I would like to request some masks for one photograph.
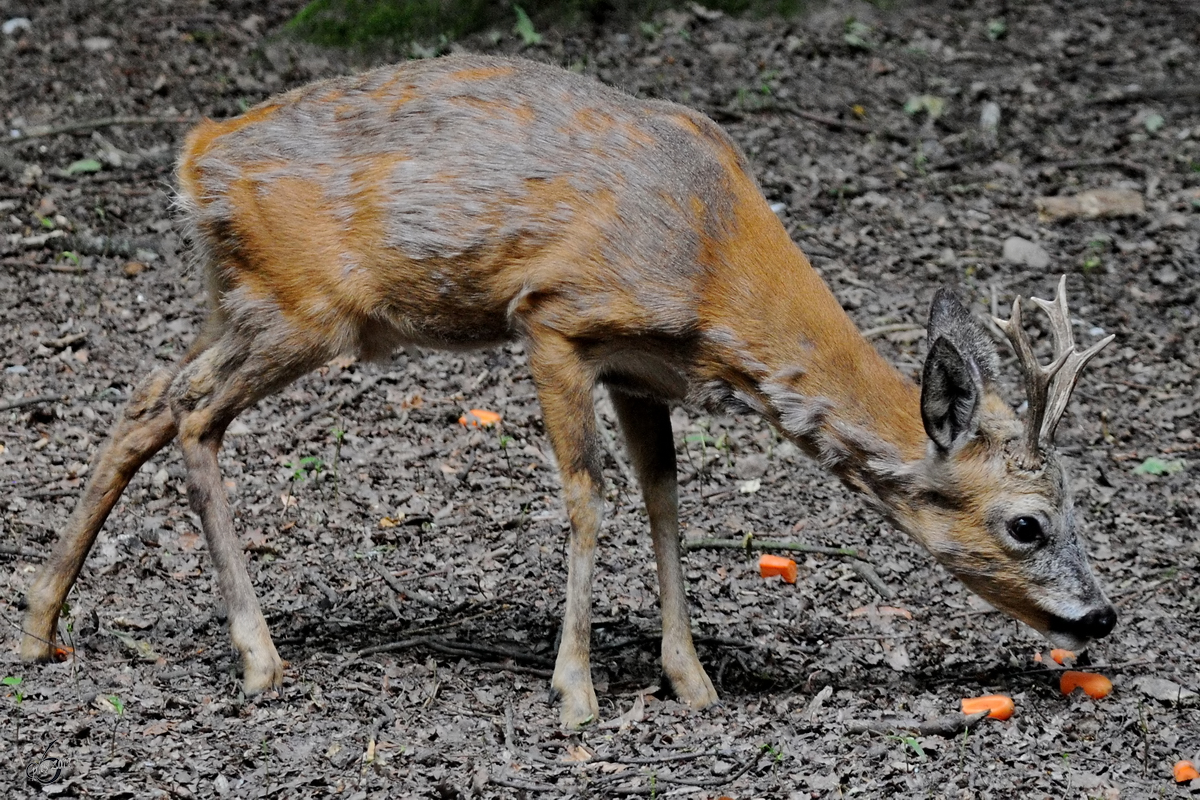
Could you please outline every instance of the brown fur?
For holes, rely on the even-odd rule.
[[[382,357],[403,343],[470,348],[522,336],[529,343],[531,369],[561,473],[571,531],[564,631],[552,682],[568,725],[581,725],[599,712],[589,670],[591,582],[603,510],[600,442],[591,401],[595,384],[608,383],[644,494],[661,586],[663,667],[682,700],[701,708],[717,698],[692,645],[680,560],[677,489],[668,404],[688,399],[763,414],[996,604],[1045,630],[1048,605],[1065,596],[1080,608],[1101,596],[1078,549],[1059,481],[1013,474],[1006,454],[1021,427],[998,396],[986,395],[978,432],[956,453],[936,453],[923,429],[917,387],[885,363],[860,335],[772,213],[733,142],[709,119],[677,105],[636,99],[568,72],[527,62],[483,57],[454,57],[392,67],[297,89],[226,122],[203,122],[188,137],[179,165],[180,199],[210,280],[212,311],[203,335],[180,365],[143,380],[91,472],[91,479],[50,560],[30,589],[22,657],[50,657],[60,608],[105,517],[138,467],[174,436],[183,448],[190,503],[202,520],[249,693],[279,685],[283,670],[246,574],[216,458],[224,431],[239,411],[337,354]],[[1006,507],[1023,503],[1062,522],[1061,541],[1045,564],[1002,543]]]

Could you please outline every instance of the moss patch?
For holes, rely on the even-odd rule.
[[[646,20],[661,10],[688,5],[685,0],[529,0],[518,3],[481,0],[312,0],[286,26],[297,37],[323,46],[346,47],[366,46],[383,41],[418,41],[451,40],[491,28],[507,30],[518,20],[514,6],[520,5],[536,28],[572,28],[580,25]],[[806,0],[709,0],[703,5],[732,14],[775,14],[792,15],[805,8]]]

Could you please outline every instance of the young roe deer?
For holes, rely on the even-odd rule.
[[[1004,327],[1024,370],[1030,411],[1022,423],[996,391],[998,352],[979,325],[947,289],[936,294],[929,317],[929,352],[920,389],[885,362],[858,332],[764,200],[743,154],[712,120],[674,103],[641,100],[567,71],[520,60],[458,56],[394,66],[302,87],[225,122],[203,121],[188,137],[178,169],[181,200],[209,280],[211,312],[198,339],[175,367],[157,369],[139,383],[93,466],[83,497],[29,592],[21,654],[28,661],[53,657],[58,614],[100,527],[139,466],[175,437],[182,447],[190,504],[201,518],[249,694],[280,685],[284,671],[247,574],[217,456],[226,427],[246,407],[339,354],[381,359],[399,346],[478,347],[523,338],[561,477],[571,527],[564,624],[552,683],[565,725],[581,725],[599,713],[589,667],[591,585],[602,510],[602,445],[593,408],[593,387],[607,385],[643,492],[660,582],[663,669],[680,699],[702,708],[718,698],[693,648],[681,568],[675,454],[668,404],[685,401],[764,416],[990,603],[1068,647],[1108,634],[1117,621],[1077,539],[1069,488],[1051,441],[1081,368],[1109,339],[1080,353],[1071,334],[1062,283],[1055,303],[1032,301],[1050,314],[1058,354],[1049,368],[1039,365],[1021,325],[1021,299]]]

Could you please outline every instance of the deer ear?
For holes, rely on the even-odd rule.
[[[931,348],[924,367],[921,391],[921,411],[923,423],[927,434],[943,452],[951,451],[971,437],[978,426],[978,413],[983,384],[977,368],[944,336],[936,340]]]
[[[1000,354],[996,349],[996,344],[954,292],[949,289],[943,288],[938,290],[929,306],[929,338],[930,350],[938,338],[947,338],[965,359],[974,363],[979,370],[979,377],[988,385],[994,384],[1000,371]]]
[[[999,369],[999,356],[995,344],[981,325],[950,289],[942,287],[935,295],[931,303],[928,326],[928,340],[931,346],[940,338],[948,338],[962,356],[975,364],[984,383],[990,385],[995,382]]]
[[[998,353],[982,328],[950,290],[942,288],[935,296],[930,309],[929,330],[930,349],[923,371],[921,395],[921,413],[925,430],[941,451],[948,452],[960,446],[974,435],[978,427],[980,401],[985,388],[993,382],[998,370]]]

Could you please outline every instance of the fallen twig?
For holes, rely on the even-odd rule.
[[[1059,169],[1096,168],[1114,167],[1143,177],[1150,171],[1148,167],[1129,160],[1114,158],[1099,158],[1097,159],[1083,159],[1055,162],[1049,165]]]
[[[32,397],[22,398],[6,401],[0,401],[0,412],[11,410],[27,406],[57,401],[63,399],[62,395],[52,394],[48,394]]]
[[[16,259],[4,259],[0,264],[10,267],[18,267],[24,269],[33,269],[45,272],[80,275],[88,273],[89,270],[81,266],[69,263],[54,263],[50,264],[24,261]],[[58,243],[64,243],[65,239],[58,239]]]
[[[870,564],[863,561],[852,561],[850,565],[853,570],[880,595],[884,599],[890,600],[895,598],[895,593],[881,578]]]
[[[596,760],[606,761],[630,765],[648,765],[670,763],[688,761],[706,757],[720,757],[729,755],[728,751],[718,750],[711,750],[650,757],[635,757],[617,758],[597,756]]]
[[[828,116],[805,110],[789,104],[768,103],[757,108],[709,107],[709,115],[720,121],[728,120],[740,121],[750,114],[775,113],[785,113],[838,130],[847,130],[865,135],[875,135],[905,143],[911,143],[912,137],[889,128],[877,128],[861,123]]]
[[[186,116],[165,117],[141,116],[113,116],[109,117],[78,121],[56,125],[33,126],[21,132],[19,136],[10,138],[3,142],[9,144],[22,142],[31,139],[66,133],[70,133],[124,125],[183,124],[191,124],[197,120]]]
[[[685,551],[708,549],[779,550],[817,554],[838,557],[846,557],[868,562],[871,560],[854,549],[846,547],[838,548],[810,545],[794,542],[776,540],[758,539],[752,536],[748,536],[741,539],[713,539],[685,540],[683,546]]]
[[[592,652],[597,653],[619,650],[630,646],[648,643],[658,643],[662,637],[661,629],[641,635],[627,638],[592,648]],[[752,642],[733,639],[726,637],[696,635],[693,640],[694,644],[718,645],[740,649],[753,649],[758,646]]]
[[[911,718],[901,718],[895,717],[876,720],[848,720],[846,724],[847,732],[852,734],[869,732],[886,734],[899,730],[917,731],[924,736],[939,736],[950,739],[973,728],[989,715],[989,710],[984,710],[968,716],[957,712],[921,722]]]
[[[558,793],[562,792],[562,787],[541,783],[518,780],[501,776],[493,775],[489,773],[489,782],[495,785],[527,791]]]
[[[892,323],[878,326],[862,331],[861,335],[868,340],[886,334],[899,332],[918,331],[925,332],[925,327],[917,323]]]
[[[13,556],[18,556],[22,558],[42,560],[46,555],[31,549],[18,547],[14,545],[0,544],[0,555]]]
[[[843,129],[867,135],[875,135],[880,136],[904,143],[912,142],[911,136],[886,128],[875,128],[865,124],[834,118],[786,105],[780,105],[778,109],[794,116],[835,129]]]
[[[1181,85],[1144,88],[1146,89],[1123,90],[1087,100],[1088,105],[1113,105],[1146,100],[1177,100],[1200,99],[1200,87],[1185,83]]]
[[[294,431],[298,437],[300,431],[300,427],[312,419],[332,409],[347,405],[352,403],[373,389],[388,375],[377,375],[363,380],[361,384],[345,398],[335,398],[316,405],[309,408],[287,421],[286,427]]]
[[[672,783],[681,785],[708,788],[718,787],[732,783],[758,764],[769,748],[760,747],[752,758],[748,759],[739,769],[721,777],[706,779],[692,779],[668,775],[656,774],[656,782],[663,783]],[[645,793],[655,794],[655,786],[647,786]]]
[[[444,623],[427,626],[409,631],[410,638],[373,646],[357,651],[356,656],[360,657],[378,653],[399,651],[412,648],[421,645],[429,640],[428,634],[449,630],[465,623],[500,613],[511,608],[507,603],[493,608]]]

